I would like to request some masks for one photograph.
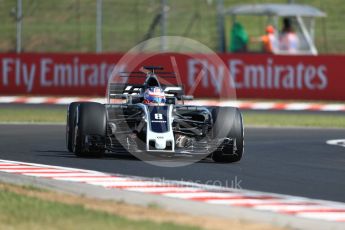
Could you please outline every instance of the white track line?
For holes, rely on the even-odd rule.
[[[345,139],[338,139],[334,140],[329,140],[325,142],[330,145],[334,145],[338,146],[345,147]]]

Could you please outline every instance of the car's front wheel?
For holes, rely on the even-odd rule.
[[[75,112],[75,116],[73,134],[73,151],[77,156],[82,157],[93,156],[100,157],[104,155],[106,144],[105,145],[106,133],[106,110],[104,105],[98,103],[92,102],[86,102],[78,105]]]
[[[225,107],[221,108],[215,108],[212,112],[214,123],[213,132],[215,138],[219,140],[223,140],[220,144],[215,150],[212,154],[212,159],[216,162],[228,163],[240,161],[242,157],[244,149],[244,134],[243,121],[242,116],[240,112],[237,108]]]

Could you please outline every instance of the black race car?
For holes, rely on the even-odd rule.
[[[242,116],[238,108],[230,107],[206,106],[185,105],[185,100],[191,100],[192,96],[186,96],[182,86],[162,85],[158,79],[170,77],[174,73],[163,72],[162,67],[146,66],[147,73],[138,72],[122,73],[122,77],[145,79],[142,84],[131,84],[111,83],[108,87],[108,103],[104,104],[93,102],[74,102],[69,105],[67,113],[66,140],[68,150],[80,157],[93,156],[101,157],[106,151],[116,153],[129,152],[136,156],[141,155],[166,158],[186,156],[195,156],[201,159],[210,157],[217,162],[236,162],[242,158],[244,142],[244,133]],[[164,105],[152,105],[143,103],[145,90],[150,87],[159,87],[165,92],[166,100]],[[116,103],[111,101],[116,99]]]

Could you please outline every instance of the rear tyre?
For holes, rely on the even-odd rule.
[[[242,116],[238,108],[225,107],[221,108],[219,107],[212,110],[212,114],[215,124],[213,128],[213,133],[214,137],[218,139],[229,138],[228,140],[233,140],[231,145],[225,141],[212,153],[212,158],[215,162],[230,163],[240,161],[242,157],[244,148],[244,136],[243,121]]]
[[[77,106],[83,102],[73,102],[68,106],[67,110],[66,129],[66,146],[69,152],[73,152],[73,139],[74,123],[76,111]]]
[[[78,105],[75,112],[75,116],[73,134],[73,152],[79,157],[102,157],[105,151],[106,127],[106,110],[104,105],[98,103],[92,102],[86,102]]]

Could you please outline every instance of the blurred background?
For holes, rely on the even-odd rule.
[[[242,3],[294,3],[311,5],[327,13],[327,17],[316,18],[315,43],[319,53],[329,53],[336,54],[345,52],[345,32],[344,28],[345,16],[344,0],[249,0],[245,1],[237,0],[192,0],[188,1],[180,0],[129,0],[125,1],[119,0],[17,0],[10,1],[5,0],[0,0],[0,17],[2,22],[0,28],[0,52],[16,52],[18,39],[20,39],[20,52],[122,52],[126,51],[138,43],[149,38],[162,35],[173,35],[182,36],[194,39],[217,51],[221,51],[220,36],[219,11]],[[265,17],[253,16],[254,17],[239,16],[238,20],[244,25],[249,36],[261,36],[266,23]],[[225,19],[226,31],[230,25],[231,17]],[[258,44],[252,44],[254,49],[258,48]]]

